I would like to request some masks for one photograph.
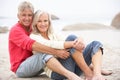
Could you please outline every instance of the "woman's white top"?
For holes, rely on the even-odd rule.
[[[42,44],[47,46],[50,47],[57,49],[64,49],[65,36],[58,34],[60,35],[56,34],[49,34],[48,36],[50,40],[48,40],[42,37],[41,34],[35,34],[31,33],[30,38],[31,38]],[[47,67],[44,68],[44,69],[47,76],[51,77],[51,74],[52,70],[51,70]],[[36,53],[34,50],[33,53]]]

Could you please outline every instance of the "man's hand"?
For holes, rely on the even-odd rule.
[[[70,55],[70,53],[66,50],[57,50],[56,56],[60,58],[65,59],[69,57]]]

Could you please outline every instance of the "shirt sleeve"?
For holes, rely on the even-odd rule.
[[[36,40],[31,40],[33,39],[29,38],[29,36],[24,30],[20,28],[15,28],[17,29],[12,29],[9,37],[10,41],[12,42],[17,46],[22,48],[23,49],[29,50],[32,51],[32,45],[35,41]]]

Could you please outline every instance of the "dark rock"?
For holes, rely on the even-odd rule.
[[[0,33],[5,33],[9,31],[7,26],[0,26]]]
[[[54,20],[60,20],[58,19],[60,18],[55,15],[51,14],[51,19]]]
[[[116,28],[119,29],[120,29],[120,13],[119,13],[116,15],[115,16],[112,21],[111,25]]]

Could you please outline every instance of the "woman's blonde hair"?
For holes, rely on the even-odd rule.
[[[30,9],[34,14],[34,9],[33,5],[29,2],[28,1],[24,1],[20,3],[18,7],[18,14],[19,14],[25,10],[26,9]]]
[[[32,29],[33,33],[37,34],[38,33],[39,35],[39,31],[37,27],[37,23],[39,19],[39,18],[42,14],[47,13],[48,15],[49,26],[48,30],[48,34],[54,33],[53,32],[53,30],[51,22],[51,15],[48,13],[44,11],[38,10],[37,10],[34,15],[32,26]]]

